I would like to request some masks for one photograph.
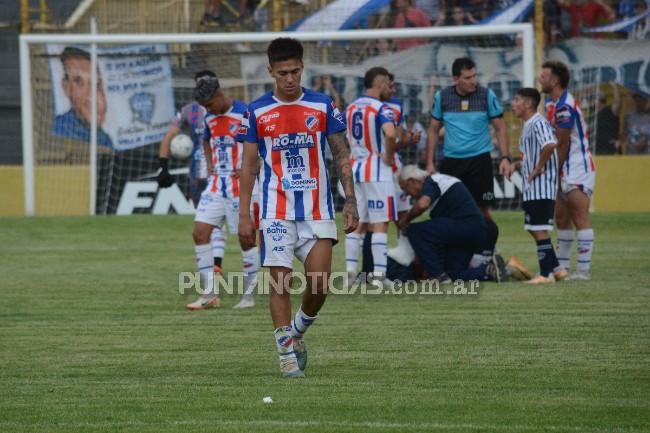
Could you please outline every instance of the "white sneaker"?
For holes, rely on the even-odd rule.
[[[590,280],[590,271],[576,271],[571,273],[566,277],[565,281],[586,281]]]
[[[218,308],[220,305],[220,299],[219,295],[214,295],[211,294],[207,295],[200,295],[198,300],[194,302],[187,305],[187,309],[192,310],[203,310],[209,308]]]
[[[359,274],[356,270],[347,270],[347,284],[348,288],[350,288],[355,284],[356,284],[358,280]]]
[[[374,278],[374,276],[370,282],[371,285],[379,288],[388,289],[393,287],[394,283],[393,281],[389,279],[384,277],[382,278]]]
[[[389,249],[387,252],[387,256],[391,258],[403,266],[408,266],[414,261],[415,257],[415,253],[407,237],[402,234],[398,239],[398,243],[397,247]]]
[[[296,357],[292,356],[293,357],[288,357],[284,359],[280,360],[280,368],[281,374],[283,378],[304,378],[305,376],[303,372],[299,368]]]
[[[254,297],[242,297],[240,301],[232,308],[235,309],[253,308],[255,305]]]
[[[293,3],[301,5],[308,5],[310,4],[309,0],[292,0]]]

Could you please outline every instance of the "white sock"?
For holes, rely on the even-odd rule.
[[[577,249],[578,253],[577,258],[577,271],[589,272],[594,240],[594,233],[593,229],[577,230]]]
[[[197,263],[203,288],[202,295],[213,294],[218,294],[218,291],[215,286],[214,281],[214,267],[212,247],[211,244],[206,244],[202,245],[196,245],[195,248]]]
[[[371,248],[374,265],[373,270],[374,275],[381,275],[385,276],[387,269],[387,233],[372,233],[371,244]]]
[[[295,357],[293,346],[293,338],[290,332],[291,328],[290,326],[283,326],[276,329],[274,333],[277,349],[281,361],[286,358]]]
[[[559,263],[561,267],[568,270],[570,267],[570,259],[573,242],[574,235],[573,230],[557,230],[557,244],[556,255]]]
[[[213,253],[213,257],[221,259],[225,256],[226,238],[226,232],[223,230],[217,228],[213,228],[211,235],[211,241]]]
[[[487,256],[483,254],[474,254],[470,262],[469,267],[471,269],[476,268],[480,266],[490,260],[491,260],[491,256]]]
[[[305,332],[307,331],[308,327],[312,325],[314,321],[318,318],[318,314],[313,317],[307,316],[300,307],[296,314],[291,327],[291,335],[295,337],[302,337]]]
[[[363,235],[355,233],[351,233],[346,235],[345,247],[346,257],[346,271],[357,271],[359,253],[363,240]]]
[[[243,280],[244,292],[242,298],[253,298],[257,280],[259,265],[258,247],[254,247],[246,251],[242,251],[243,261],[243,268],[244,276]]]

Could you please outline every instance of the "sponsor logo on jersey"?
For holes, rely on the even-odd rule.
[[[302,179],[289,179],[284,176],[281,180],[283,190],[287,191],[290,190],[304,191],[305,190],[313,190],[317,188],[317,183],[315,178]]]
[[[317,130],[319,125],[319,121],[318,117],[314,116],[310,116],[306,118],[305,124],[308,129],[313,132]]]
[[[280,117],[280,114],[277,112],[272,113],[267,115],[265,115],[259,118],[259,123],[261,124],[265,124],[270,122],[274,119],[276,119]]]
[[[558,126],[559,125],[566,124],[570,123],[571,119],[571,114],[569,108],[570,107],[564,106],[557,109],[556,113],[556,117]]]
[[[310,148],[315,147],[314,138],[312,135],[305,133],[292,133],[290,134],[283,134],[277,137],[273,138],[272,149],[274,151],[279,151],[291,149]]]
[[[283,239],[284,235],[288,233],[287,229],[284,227],[281,221],[272,221],[270,227],[266,227],[266,234],[270,236],[273,241],[278,242]]]
[[[285,152],[286,168],[286,172],[289,174],[294,174],[305,173],[306,169],[304,162],[304,157],[300,155],[294,155],[289,152]]]
[[[235,139],[233,137],[229,136],[217,136],[212,138],[212,145],[215,147],[223,146],[228,147],[232,147],[236,145]]]

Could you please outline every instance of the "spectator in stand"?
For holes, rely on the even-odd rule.
[[[632,29],[628,33],[627,40],[650,40],[650,16],[646,16],[635,23]],[[634,16],[641,14],[647,11],[648,6],[644,0],[635,0],[634,5]]]
[[[204,0],[204,14],[200,24],[217,24],[221,26],[224,24],[224,20],[221,11],[223,0]],[[242,22],[246,14],[249,1],[247,0],[239,0],[239,21]],[[294,0],[295,4],[300,2]]]
[[[620,94],[616,82],[610,81],[609,83],[612,89],[613,101],[611,105],[607,103],[607,99],[604,93],[599,91],[597,95],[596,108],[596,155],[616,154],[618,151],[616,143],[618,142],[620,127],[620,116],[621,101]]]
[[[415,0],[415,7],[425,12],[429,18],[432,26],[444,25],[445,19],[445,0]]]
[[[319,92],[331,97],[337,107],[341,107],[341,98],[339,93],[336,89],[333,83],[332,79],[330,75],[315,75],[312,81],[312,90]]]
[[[571,29],[571,37],[576,37],[580,35],[581,29],[585,28],[594,27],[606,23],[611,23],[616,19],[616,15],[615,11],[601,0],[562,0],[562,8],[566,10],[570,15]],[[596,39],[601,37],[601,33],[595,33]]]
[[[621,135],[620,146],[625,147],[628,155],[643,154],[650,154],[650,110],[648,107],[648,98],[645,94],[639,93],[635,93],[632,97],[634,104],[634,110],[627,113],[624,119],[624,127]]]
[[[465,10],[461,6],[456,6],[452,8],[450,15],[447,17],[446,24],[448,26],[460,26],[473,24],[477,22],[471,13]]]
[[[412,5],[412,0],[397,0],[396,3],[398,12],[395,21],[394,28],[428,27],[432,25],[429,18],[425,12],[417,8]],[[396,40],[396,46],[397,50],[405,50],[426,43],[426,40],[421,38],[410,38],[408,39],[400,39]]]
[[[561,9],[562,0],[544,0],[543,5],[543,12],[544,22],[543,22],[546,45],[554,44],[560,41],[562,37],[562,7]]]

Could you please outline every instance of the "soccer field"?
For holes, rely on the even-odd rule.
[[[0,432],[86,432],[90,431],[187,432],[282,432],[295,431],[342,432],[650,432],[650,214],[597,214],[592,215],[596,237],[591,281],[530,287],[520,283],[482,283],[477,295],[330,295],[319,319],[306,336],[311,356],[304,380],[283,380],[280,376],[267,297],[257,296],[257,307],[241,311],[231,309],[239,296],[226,294],[220,309],[192,312],[184,308],[196,295],[178,293],[178,273],[195,270],[191,216],[155,216],[0,219]],[[534,241],[523,229],[523,213],[497,212],[494,216],[502,232],[497,246],[506,259],[514,254],[534,272],[538,270]],[[241,263],[236,236],[229,235],[224,270],[239,270]],[[344,241],[335,247],[334,270],[344,270]],[[273,404],[262,403],[265,396],[273,398]],[[293,298],[294,312],[300,297]]]

